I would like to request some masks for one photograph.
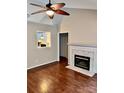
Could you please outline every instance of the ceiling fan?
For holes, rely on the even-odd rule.
[[[36,6],[41,8],[41,10],[31,13],[31,15],[37,14],[40,13],[46,12],[46,14],[50,17],[48,18],[53,19],[54,15],[55,12],[57,14],[69,16],[70,14],[62,10],[59,9],[65,6],[65,3],[57,3],[53,4],[52,5],[51,0],[49,0],[49,3],[44,6],[45,5],[33,4],[35,3],[30,3],[30,5]]]

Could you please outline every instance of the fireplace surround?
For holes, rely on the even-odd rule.
[[[97,63],[96,60],[97,62],[96,58],[97,54],[95,53],[97,53],[97,49],[96,46],[92,45],[88,45],[82,44],[78,45],[80,44],[76,45],[78,44],[69,44],[68,47],[68,64],[67,68],[74,70],[81,73],[92,77],[96,72],[97,74],[97,68],[96,70],[97,66]],[[76,63],[74,62],[77,61]]]

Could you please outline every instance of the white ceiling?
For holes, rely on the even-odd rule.
[[[61,3],[62,2],[66,4],[64,7],[67,8],[73,8],[88,9],[95,9],[96,11],[97,7],[97,0],[51,0],[53,4],[54,3]],[[49,0],[27,0],[27,13],[29,14],[38,10],[39,10],[39,7],[33,6],[28,3],[32,3],[41,4],[41,3],[45,5],[46,4],[47,4]],[[43,19],[45,18],[48,19],[48,20],[49,22],[49,19],[50,18],[47,18],[45,13],[38,13],[40,14],[33,15],[29,17],[28,16],[28,21],[31,21],[39,23],[43,23]],[[58,16],[59,19],[62,19],[62,16]],[[44,22],[48,23],[50,23],[46,21],[44,21]],[[56,20],[55,17],[54,19]]]
[[[63,1],[59,0],[53,0],[56,2],[62,2],[66,3],[66,6],[64,7],[71,8],[75,8],[88,9],[97,9],[97,0],[61,0]],[[42,1],[43,0],[41,0],[41,1]]]

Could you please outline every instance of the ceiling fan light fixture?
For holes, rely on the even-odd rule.
[[[53,19],[54,15],[55,12],[51,10],[47,10],[49,11],[46,11],[46,14],[51,18],[49,19]]]

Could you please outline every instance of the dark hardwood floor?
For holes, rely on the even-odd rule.
[[[69,69],[65,68],[66,64],[67,66],[67,61],[64,59],[63,58],[60,62],[56,62],[48,65],[35,68],[28,70],[27,79],[27,93],[96,93],[97,89],[96,90],[97,86],[97,75],[93,76],[92,78],[79,73]]]

